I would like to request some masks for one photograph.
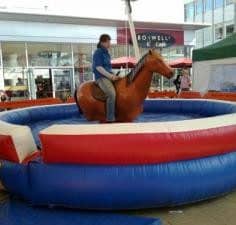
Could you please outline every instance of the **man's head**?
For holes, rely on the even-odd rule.
[[[109,49],[111,46],[111,37],[107,34],[102,34],[99,39],[98,47],[103,47],[107,49]]]

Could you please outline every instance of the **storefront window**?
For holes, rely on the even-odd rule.
[[[59,67],[72,66],[72,57],[71,48],[70,44],[65,44],[45,43],[29,43],[27,44],[28,48],[28,54],[29,66],[34,67]]]
[[[223,37],[223,27],[218,25],[218,26],[215,27],[215,40],[221,40]]]
[[[230,5],[234,3],[234,0],[226,0],[226,5]]]
[[[1,42],[0,43],[0,69],[2,69],[2,61],[3,61],[2,57],[2,53]]]
[[[3,64],[4,67],[26,67],[26,61],[25,44],[23,43],[12,43],[8,42],[6,43],[3,42],[1,46],[2,46],[2,50]]]
[[[29,93],[28,92],[28,82],[26,64],[25,43],[12,43],[8,42],[10,43],[2,43],[2,47],[3,67],[4,89],[9,97],[14,100],[25,98],[28,98]]]
[[[3,76],[2,61],[2,56],[1,43],[0,44],[0,91],[4,90],[4,80]]]
[[[68,97],[72,96],[72,92],[74,91],[73,86],[73,81],[72,76],[73,78],[72,68],[57,68],[59,69],[51,68],[43,68],[45,69],[37,68],[30,68],[29,71],[31,79],[30,83],[31,87],[31,96],[33,99],[54,97],[59,98],[65,101]]]
[[[195,4],[196,3],[192,2],[185,5],[185,21],[188,22],[193,22],[194,20],[194,15],[195,11],[194,13],[195,9],[194,11]]]
[[[75,44],[73,45],[74,59],[75,79],[75,83],[78,87],[79,84],[89,80],[93,80],[92,63],[92,56],[94,49],[95,51],[96,46],[91,44]]]
[[[0,68],[0,91],[3,91],[4,89],[4,84],[3,71],[1,67]]]
[[[162,89],[162,83],[161,76],[158,74],[154,74],[152,79],[151,88],[152,91],[161,91]]]
[[[165,78],[163,78],[163,90],[175,90],[174,82],[174,78],[169,79]]]
[[[129,45],[128,48],[128,56],[133,57],[135,56],[135,54],[133,45]],[[140,51],[141,53],[142,54],[141,50],[142,52],[142,49],[141,49]]]
[[[113,45],[111,48],[110,53],[111,51],[111,57],[114,58],[112,59],[121,57],[125,56],[129,56],[129,46],[123,45]]]
[[[134,57],[134,50],[132,45],[113,45],[110,50],[111,58],[114,59],[126,56],[129,57]],[[123,67],[115,69],[113,69],[113,72],[116,73],[119,71],[121,76],[124,76],[130,72],[130,68],[127,68],[124,64]],[[140,52],[140,55],[142,55],[147,52],[147,49],[145,49],[139,48]]]
[[[55,92],[54,97],[62,99],[64,101],[66,101],[66,99],[72,96],[72,69],[54,69],[52,70],[53,76],[53,80]]]
[[[205,28],[204,31],[204,45],[208,45],[211,44],[212,40],[212,29],[210,28]]]
[[[31,79],[31,97],[34,99],[42,98],[46,98],[53,97],[53,88],[52,77],[52,73],[51,69],[34,69],[30,68],[29,71]]]
[[[205,5],[204,3],[205,7],[205,12],[211,11],[212,9],[212,0],[205,0]]]
[[[151,88],[152,91],[158,91],[169,90],[167,91],[171,90],[175,90],[174,81],[173,83],[174,78],[170,79],[168,79],[158,74],[154,74],[152,79]]]
[[[223,0],[215,0],[215,5],[214,3],[215,9],[223,7]]]
[[[16,100],[21,99],[28,98],[29,94],[28,92],[27,73],[25,68],[19,68],[21,67],[16,68],[12,68],[8,67],[3,69],[4,85],[5,86],[4,88],[7,94],[12,100]]]
[[[226,25],[226,36],[229,36],[234,33],[234,24],[229,24],[231,25]]]
[[[172,46],[174,47],[166,48],[162,49],[162,56],[166,59],[164,60],[170,61],[174,60],[178,58],[184,57],[184,47],[182,46]]]

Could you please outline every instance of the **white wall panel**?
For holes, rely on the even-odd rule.
[[[236,58],[230,58],[226,59],[214,60],[195,62],[193,64],[193,90],[202,92],[203,93],[207,91],[209,86],[211,72],[212,70],[212,66],[215,65],[225,65],[236,64]],[[223,73],[222,76],[224,75]]]
[[[194,45],[195,46],[196,39],[195,38],[195,31],[184,31],[184,45]]]
[[[112,38],[113,43],[115,44],[117,39],[117,32],[115,27],[104,27],[90,26],[86,26],[67,24],[46,23],[30,22],[6,21],[0,21],[0,40],[5,41],[3,40],[14,41],[26,41],[49,42],[67,42],[72,43],[70,42],[76,43],[80,42],[81,43],[97,43],[99,36],[103,33],[108,33]]]

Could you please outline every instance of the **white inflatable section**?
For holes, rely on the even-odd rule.
[[[214,74],[212,74],[212,67],[214,67],[216,65],[235,65],[236,63],[236,58],[225,58],[227,59],[211,60],[195,62],[193,64],[193,79],[192,77],[193,85],[193,89],[194,91],[198,91],[202,93],[207,92],[208,90],[210,79]],[[221,75],[224,76],[224,74]]]
[[[228,126],[236,126],[236,113],[233,114],[225,115],[208,118],[190,120],[171,122],[161,122],[141,123],[137,123],[103,124],[81,125],[54,125],[41,131],[40,134],[47,135],[91,135],[110,134],[108,135],[117,134],[129,134],[162,133],[166,133],[185,132],[201,130],[211,129],[223,127]]]
[[[31,130],[28,126],[15,125],[0,121],[0,134],[5,135],[11,136],[17,153],[19,160],[20,163],[28,156],[30,155],[37,150],[37,148],[32,135]]]

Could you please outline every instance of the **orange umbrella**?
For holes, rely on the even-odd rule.
[[[112,68],[117,69],[119,69],[121,67],[125,67],[132,68],[136,65],[137,61],[134,57],[121,57],[119,58],[114,59],[110,62],[112,63]]]
[[[192,66],[192,60],[188,58],[181,58],[177,59],[173,61],[170,62],[169,65],[174,68],[191,68]]]

